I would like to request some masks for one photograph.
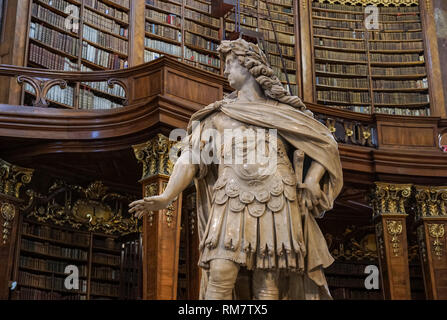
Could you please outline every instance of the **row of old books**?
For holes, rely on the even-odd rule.
[[[337,19],[348,20],[353,20],[364,21],[365,17],[364,12],[352,13],[346,13],[327,11],[314,11],[312,16]],[[389,15],[381,15],[379,19],[381,21],[391,22],[406,21],[413,21],[419,18],[418,13],[409,13],[411,14]],[[381,9],[379,8],[379,14]]]
[[[370,32],[369,35],[369,41],[378,40],[384,41],[409,40],[421,40],[423,39],[422,32],[382,32],[378,31],[380,32]]]
[[[65,31],[69,32],[73,31],[73,32],[77,33],[77,30],[66,28],[72,26],[66,21],[68,21],[64,16],[57,14],[54,12],[49,10],[34,2],[35,3],[32,3],[31,15],[36,18],[54,26]]]
[[[119,266],[121,261],[120,256],[110,254],[100,253],[95,253],[95,255],[93,255],[93,261],[94,263],[98,263],[105,264],[113,266]]]
[[[408,108],[402,107],[403,108],[378,107],[376,105],[374,109],[376,113],[395,115],[406,116],[430,116],[430,109],[428,108],[420,108],[416,109],[412,108]]]
[[[15,300],[86,300],[86,294],[65,294],[58,292],[53,292],[50,290],[41,290],[33,288],[23,287],[15,291],[17,293],[13,295],[12,299]]]
[[[201,25],[189,20],[185,20],[184,23],[184,27],[186,31],[188,31],[201,34],[202,35],[214,38],[214,39],[219,40],[219,32],[218,30]]]
[[[100,0],[84,0],[84,4],[87,8],[89,7],[101,12],[114,18],[124,22],[128,23],[129,20],[128,13],[112,6],[108,5]]]
[[[205,3],[200,1],[192,0],[186,0],[185,5],[205,12],[210,13],[210,4]]]
[[[374,102],[378,104],[399,104],[422,103],[429,103],[429,97],[427,94],[413,93],[409,93],[403,94],[399,92],[388,93],[382,92],[374,92]]]
[[[288,2],[289,3],[278,6],[280,5],[274,5],[275,1],[268,1],[269,8],[271,11],[289,14],[293,14],[293,9],[292,11],[293,4]],[[263,9],[267,9],[267,5],[265,1],[260,1],[260,8]]]
[[[84,246],[88,246],[90,238],[88,234],[71,232],[47,226],[31,223],[23,222],[22,227],[22,233],[36,236],[59,241],[68,242],[72,244]]]
[[[144,63],[149,62],[158,58],[162,56],[162,54],[155,52],[150,51],[148,50],[144,50]]]
[[[111,280],[118,281],[120,278],[120,271],[114,268],[93,266],[91,274],[91,277],[95,279],[96,280]]]
[[[112,238],[98,239],[100,238],[94,238],[93,243],[94,247],[97,248],[105,248],[115,250],[120,250],[121,248],[121,244],[114,239]]]
[[[282,69],[278,67],[272,66],[272,68],[275,73],[281,81],[285,82],[287,81],[285,73],[281,72],[283,71]],[[290,83],[292,84],[296,84],[296,74],[294,73],[288,73],[288,78]]]
[[[275,23],[285,23],[291,25],[295,24],[294,23],[294,18],[292,14],[286,12],[282,13],[277,11],[270,10],[270,15],[269,12],[266,8],[264,2],[259,2],[262,4],[259,8],[259,14],[262,18],[268,20],[271,16],[271,19],[275,21]]]
[[[215,42],[206,39],[198,35],[187,32],[185,32],[185,44],[190,45],[197,47],[198,47],[211,51],[216,51],[219,44]]]
[[[327,50],[315,49],[315,58],[327,59],[336,60],[340,60],[354,62],[365,62],[367,61],[367,57],[366,53],[360,53],[340,52]],[[377,55],[378,58],[382,55]]]
[[[349,30],[358,29],[364,29],[365,25],[363,20],[359,21],[334,20],[328,20],[324,18],[318,16],[314,16],[313,23],[314,26],[318,26],[328,28],[332,28],[351,29]],[[396,23],[388,22],[378,22],[378,30],[394,30],[392,31],[400,30],[404,31],[417,30],[421,29],[421,22],[400,22]]]
[[[175,27],[180,28],[182,23],[182,17],[175,14],[168,14],[154,10],[153,10],[146,8],[145,13],[145,17],[154,21],[157,22],[163,23],[175,26]]]
[[[240,17],[240,23],[244,25],[248,25],[253,27],[257,27],[258,25],[258,18],[249,16],[250,15],[241,14]],[[230,21],[235,21],[235,13],[233,12],[231,12],[227,18]]]
[[[18,281],[19,285],[26,286],[30,286],[45,289],[50,289],[54,290],[67,291],[75,293],[87,293],[87,280],[79,280],[79,290],[74,289],[70,289],[65,287],[65,277],[55,277],[49,276],[30,273],[28,272],[20,271],[18,277]]]
[[[185,47],[184,50],[184,58],[189,60],[196,61],[200,63],[209,65],[213,66],[217,68],[220,68],[220,58],[217,56],[213,56],[200,53],[194,50],[187,47]]]
[[[417,89],[424,89],[428,88],[428,82],[427,78],[422,78],[424,79],[414,80],[406,80],[402,81],[402,80],[398,81],[394,80],[373,80],[373,86],[374,88],[395,89],[410,89],[408,88]]]
[[[81,87],[80,91],[79,100],[79,109],[98,110],[105,110],[123,107],[123,105],[108,98],[101,97],[94,94],[89,88]]]
[[[88,41],[93,42],[101,46],[112,50],[117,51],[127,56],[128,50],[128,41],[115,37],[111,35],[98,30],[87,25],[83,25],[83,39]]]
[[[125,8],[129,8],[129,6],[130,0],[108,0],[108,1],[118,5]]]
[[[427,72],[424,66],[413,66],[411,67],[394,67],[390,68],[382,67],[374,67],[372,68],[372,72],[373,76],[376,75],[396,76],[407,75],[423,75]]]
[[[282,32],[294,34],[294,27],[293,25],[289,25],[278,23],[274,25],[274,27],[276,32]],[[272,25],[270,21],[264,20],[261,19],[259,24],[260,28],[269,29],[269,30],[272,29]]]
[[[182,34],[180,30],[161,25],[154,23],[146,22],[145,25],[145,31],[156,35],[159,36],[179,42],[183,41],[182,40]]]
[[[181,14],[181,3],[178,4],[180,5],[173,4],[173,3],[160,0],[146,0],[145,3],[150,6],[155,7],[162,10],[169,12],[171,12],[180,16]],[[146,9],[149,10],[151,9]]]
[[[379,54],[373,53],[370,55],[371,61],[372,62],[424,62],[424,55],[422,54]]]
[[[43,3],[48,5],[60,11],[61,12],[65,12],[68,6],[73,6],[74,4],[65,0],[39,0],[40,3]]]
[[[312,6],[318,8],[333,10],[340,10],[354,12],[364,12],[364,7],[360,6],[348,5],[350,6],[339,4],[325,3],[317,1],[313,1]],[[419,7],[411,6],[390,7],[380,7],[381,14],[390,13],[388,14],[395,13],[401,14],[404,13],[409,13],[413,12],[418,13],[419,11]]]
[[[46,98],[47,102],[53,103],[53,102],[64,105],[64,106],[69,108],[73,107],[73,97],[74,91],[73,87],[69,86],[63,89],[58,86],[53,86],[47,93]],[[24,86],[25,91],[34,95],[36,94],[34,89],[30,84],[26,83],[25,84],[25,88]],[[61,56],[56,56],[59,57]]]
[[[365,47],[365,43],[362,41],[356,41],[338,40],[326,38],[314,37],[314,45],[328,47],[338,48],[351,49],[366,50]]]
[[[279,49],[276,43],[268,42],[264,42],[265,48],[264,48],[267,52],[268,53],[279,55],[279,50],[281,50],[282,55],[285,55],[291,58],[295,58],[295,47],[286,45],[279,44]]]
[[[189,19],[193,21],[197,21],[210,25],[211,27],[220,28],[220,20],[204,13],[203,13],[185,8],[184,13],[184,18]]]
[[[184,60],[184,62],[197,68],[199,68],[213,73],[220,74],[220,70],[212,67],[210,67],[206,65],[195,61],[189,60]]]
[[[369,42],[369,46],[370,50],[405,50],[420,49],[424,49],[423,42],[421,41],[417,41],[415,42]]]
[[[52,272],[57,273],[64,274],[66,268],[69,264],[66,262],[52,260],[29,257],[25,256],[20,257],[19,267],[24,268],[28,268],[33,269],[36,271]],[[84,265],[77,266],[79,273],[79,277],[87,277],[87,267]]]
[[[162,41],[156,39],[152,39],[147,37],[145,39],[145,46],[149,49],[153,49],[164,52],[165,53],[177,56],[181,56],[181,46],[172,44]]]
[[[86,260],[88,255],[87,251],[76,248],[70,248],[58,246],[45,242],[33,241],[25,239],[22,239],[21,249],[24,250],[42,254],[50,255],[54,257],[66,258],[71,259],[82,260]]]
[[[317,72],[333,73],[339,74],[358,75],[358,76],[363,75],[367,75],[368,71],[368,67],[365,65],[356,65],[344,64],[322,63],[315,63],[315,67]],[[381,69],[386,69],[384,68],[378,68]]]
[[[276,39],[280,42],[284,44],[291,45],[293,46],[295,42],[295,35],[291,34],[286,34],[278,32],[277,31],[276,36],[275,38],[275,33],[271,30],[266,30],[262,29],[262,34],[264,35],[264,39],[268,41],[271,41],[276,43]]]
[[[368,79],[364,78],[345,78],[325,77],[317,76],[316,79],[316,84],[319,85],[350,88],[363,88],[368,89],[369,87],[369,83]]]
[[[90,10],[86,8],[83,13],[83,21],[91,25],[100,29],[114,34],[120,36],[127,38],[128,36],[128,28],[123,26],[112,19],[107,18]]]
[[[322,101],[339,102],[343,102],[353,104],[369,104],[371,100],[369,92],[361,92],[341,91],[326,90],[322,91],[317,91],[317,96],[319,101],[324,100]]]
[[[361,31],[354,31],[336,30],[314,27],[313,30],[314,36],[327,36],[336,38],[351,39],[364,39],[365,37],[365,32]]]
[[[108,52],[104,50],[95,47],[84,41],[82,48],[82,58],[91,62],[96,65],[100,66],[107,69],[119,69],[128,68],[128,63],[126,59],[120,58],[118,54]]]
[[[283,67],[282,62],[280,56],[272,55],[271,54],[269,58],[270,60],[270,65],[272,66],[276,66],[281,68]],[[296,70],[296,62],[293,60],[288,59],[284,59],[285,65],[287,69],[292,70]]]
[[[31,22],[30,27],[29,37],[42,43],[50,47],[61,51],[73,56],[77,56],[79,46],[78,39],[71,36],[46,27],[37,23]]]
[[[90,285],[91,294],[94,295],[118,297],[119,295],[119,289],[120,289],[119,285],[115,285],[107,283],[101,283],[93,281],[92,281]]]

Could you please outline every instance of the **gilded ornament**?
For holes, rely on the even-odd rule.
[[[14,197],[19,198],[20,189],[24,184],[28,184],[31,180],[32,175],[34,171],[33,169],[25,168],[13,165],[1,159],[0,160],[0,193]]]
[[[428,224],[429,235],[433,238],[436,238],[433,242],[433,246],[434,252],[438,259],[441,259],[443,255],[443,238],[445,233],[444,230],[444,224]]]
[[[374,216],[390,214],[406,214],[405,209],[405,204],[408,200],[411,194],[411,184],[392,184],[381,182],[375,182],[375,186],[372,191],[370,195],[370,201],[373,211]]]
[[[386,220],[387,228],[388,233],[392,236],[391,240],[390,240],[393,251],[392,249],[394,255],[397,256],[399,255],[399,250],[400,248],[399,243],[400,241],[398,237],[402,234],[403,226],[401,221],[393,220]]]
[[[415,196],[417,207],[417,220],[425,217],[447,217],[447,187],[443,186],[418,186],[418,184],[415,188]]]
[[[1,204],[0,208],[0,212],[3,219],[3,223],[2,225],[3,229],[2,234],[3,244],[6,244],[8,240],[12,226],[12,222],[15,216],[15,208],[11,203],[5,202]]]

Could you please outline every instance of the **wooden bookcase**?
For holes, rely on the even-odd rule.
[[[129,30],[130,0],[32,0],[29,11],[29,22],[26,65],[32,67],[71,71],[92,71],[127,68],[129,64]],[[109,109],[123,106],[125,96],[123,88],[116,85],[110,89],[106,82],[86,82],[75,84],[68,83],[67,88],[53,87],[48,94],[50,106],[54,107],[88,109]],[[36,91],[29,85],[25,85],[23,102],[29,105],[34,98]]]
[[[220,40],[221,20],[211,16],[211,1],[195,0],[171,0],[167,1],[153,0],[146,0],[145,15],[145,45],[144,62],[152,61],[162,55],[169,55],[176,58],[180,61],[188,63],[194,66],[217,74],[221,74],[221,65],[219,55],[216,50]]]
[[[329,3],[326,1],[312,0],[312,39],[314,63],[315,99],[319,104],[365,113],[381,113],[397,115],[430,116],[430,104],[421,16],[419,6],[415,4],[389,7],[379,6],[378,29],[367,29],[364,22],[369,13],[365,13],[365,7],[360,5],[340,4]]]
[[[134,261],[141,261],[141,252],[138,239],[124,240],[115,235],[84,231],[48,223],[37,222],[33,219],[21,217],[19,224],[19,234],[14,277],[17,281],[17,289],[12,292],[11,299],[24,300],[89,300],[124,299],[129,298],[129,284],[138,290],[139,279],[134,276],[138,274],[140,266],[135,266]],[[67,290],[63,284],[67,276],[64,272],[67,265],[75,265],[79,271],[79,290]],[[132,243],[132,250],[127,250],[128,245]],[[137,298],[139,294],[135,293],[130,298]]]

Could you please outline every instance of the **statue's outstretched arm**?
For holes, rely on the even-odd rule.
[[[135,213],[135,217],[140,218],[146,213],[150,211],[156,211],[164,209],[192,182],[197,170],[197,165],[192,164],[190,160],[189,149],[181,154],[174,166],[171,176],[164,192],[160,195],[149,197],[139,200],[133,202],[129,205],[131,209],[128,211],[131,213]]]

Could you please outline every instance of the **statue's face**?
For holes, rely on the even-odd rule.
[[[243,66],[239,62],[236,56],[232,53],[227,55],[225,62],[225,67],[224,74],[228,79],[230,86],[239,91],[242,87],[248,80],[252,76],[248,70]]]

